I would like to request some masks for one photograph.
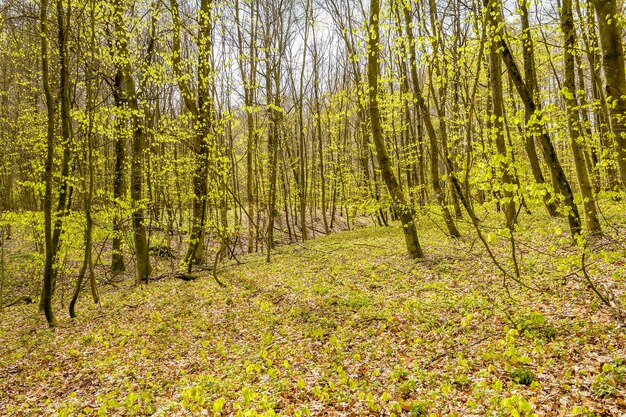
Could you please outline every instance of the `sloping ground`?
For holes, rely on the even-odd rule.
[[[61,319],[61,328],[49,332],[35,306],[17,306],[4,311],[0,326],[0,415],[244,415],[356,416],[365,415],[546,415],[622,416],[626,411],[626,337],[605,308],[601,307],[579,278],[565,268],[560,275],[543,273],[539,255],[520,252],[520,266],[535,273],[526,283],[553,291],[531,291],[502,279],[470,233],[460,242],[448,240],[434,227],[421,238],[429,256],[422,262],[410,262],[404,255],[403,239],[398,228],[371,228],[334,235],[278,249],[269,265],[261,254],[243,257],[244,265],[227,265],[219,274],[229,287],[219,288],[209,275],[192,282],[165,279],[148,286],[104,289],[101,306],[90,305],[86,294],[79,304],[79,319]],[[602,268],[623,268],[623,252],[608,251]],[[541,250],[567,257],[567,249],[547,246]],[[548,226],[545,236],[557,236]]]

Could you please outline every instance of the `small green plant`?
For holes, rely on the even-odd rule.
[[[413,403],[410,409],[410,415],[414,417],[419,417],[426,416],[427,414],[427,409],[426,405],[420,402],[420,403]]]
[[[330,290],[330,289],[328,286],[320,284],[314,284],[312,287],[312,291],[314,294],[322,296],[327,294]]]
[[[531,336],[546,343],[553,341],[556,337],[558,333],[555,327],[548,323],[546,317],[542,314],[538,312],[531,312],[530,314],[524,315],[515,320],[514,319],[515,324],[520,332],[521,333],[527,336]]]
[[[513,395],[503,399],[500,404],[503,409],[508,416],[512,416],[519,417],[521,416],[536,417],[536,413],[532,413],[532,404],[527,401],[523,396],[517,395]]]
[[[517,368],[512,370],[509,374],[512,380],[518,384],[529,386],[535,381],[535,377],[531,369],[527,367]]]
[[[599,397],[610,397],[615,396],[617,392],[615,385],[615,381],[604,373],[602,373],[594,378],[592,382],[592,388],[595,395]]]
[[[593,393],[599,397],[606,397],[615,396],[618,392],[617,387],[626,384],[626,359],[620,358],[610,362],[604,363],[601,368],[602,372],[593,379],[592,384]]]
[[[411,393],[416,389],[418,385],[418,381],[417,381],[413,379],[409,379],[401,383],[398,388],[402,398],[408,398]]]
[[[582,406],[577,406],[575,407],[574,407],[571,414],[575,416],[592,417],[601,417],[601,415],[592,410],[590,410],[586,407]]]
[[[343,302],[342,304],[349,308],[356,309],[368,306],[372,303],[372,297],[366,294],[357,293],[349,294]]]

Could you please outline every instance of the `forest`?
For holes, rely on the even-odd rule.
[[[618,0],[47,0],[0,0],[0,416],[561,416],[614,417],[626,415],[626,72],[624,45],[626,5]]]

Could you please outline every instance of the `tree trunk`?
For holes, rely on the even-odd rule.
[[[619,171],[622,183],[622,187],[626,187],[626,76],[622,34],[622,30],[618,13],[618,0],[593,0],[597,13],[600,42],[602,50],[605,78],[607,83],[606,88],[606,97],[610,104],[611,123],[617,154]]]
[[[72,318],[76,317],[75,310],[75,306],[80,293],[85,275],[89,274],[92,296],[95,303],[99,303],[99,297],[97,292],[95,276],[93,268],[92,250],[93,232],[92,201],[94,189],[94,170],[93,145],[94,109],[95,111],[93,88],[94,73],[90,70],[87,75],[86,86],[86,109],[88,117],[88,122],[86,138],[83,144],[83,158],[85,163],[85,167],[82,178],[84,201],[85,226],[84,231],[84,254],[83,261],[76,284],[75,290],[69,306],[69,313]],[[91,1],[90,18],[90,50],[95,52],[95,3]],[[93,68],[94,62],[89,62],[89,69]]]
[[[383,137],[380,112],[378,105],[379,49],[379,13],[380,7],[379,0],[370,0],[370,12],[367,68],[369,91],[369,107],[372,130],[372,136],[376,150],[379,168],[392,200],[393,207],[399,215],[402,225],[408,253],[413,258],[422,258],[423,254],[418,238],[414,221],[414,211],[407,203],[402,190],[393,172]]]
[[[430,110],[427,106],[418,78],[415,46],[415,42],[413,34],[409,6],[405,3],[403,7],[408,46],[408,56],[415,99],[420,110],[426,129],[430,144],[431,168],[431,180],[434,192],[438,202],[442,210],[444,221],[450,235],[454,237],[459,237],[460,233],[456,225],[447,205],[445,204],[444,191],[441,183],[439,171],[439,156],[437,138],[436,134],[430,114]],[[448,152],[445,148],[443,152]],[[421,137],[417,139],[421,140]]]
[[[329,234],[329,228],[327,216],[327,207],[326,184],[325,165],[324,161],[322,127],[321,107],[319,93],[319,76],[318,71],[319,61],[316,38],[315,35],[315,26],[313,26],[313,63],[313,78],[314,100],[315,110],[316,130],[319,158],[320,181],[321,195],[321,212],[325,234]]]
[[[506,224],[509,229],[513,229],[516,219],[516,208],[514,199],[516,195],[515,189],[516,187],[512,175],[512,166],[509,153],[506,144],[504,136],[504,101],[502,87],[502,71],[500,45],[501,42],[498,39],[495,25],[494,24],[489,56],[489,77],[490,81],[493,110],[492,121],[493,119],[492,133],[495,138],[495,144],[500,160],[495,167],[496,171],[499,171],[502,179],[502,185],[504,198],[502,202],[504,206],[504,210],[506,218]],[[485,0],[486,13],[492,16],[500,13],[499,0]]]
[[[52,174],[54,154],[54,141],[55,119],[54,100],[51,92],[49,75],[48,28],[48,0],[41,0],[40,11],[41,53],[42,75],[42,81],[45,98],[47,113],[47,128],[46,155],[44,177],[45,186],[44,205],[44,219],[45,253],[42,301],[43,308],[49,327],[55,327],[57,323],[52,306],[53,280],[54,275],[53,266],[55,255],[55,249],[52,243]]]
[[[557,185],[557,191],[563,194],[566,212],[571,233],[573,237],[580,233],[581,229],[580,216],[574,200],[574,196],[549,134],[545,130],[541,130],[539,134],[539,138],[546,161],[551,171],[553,177]],[[502,58],[513,81],[517,91],[525,106],[526,112],[532,115],[532,123],[538,123],[536,116],[537,106],[534,98],[528,86],[529,80],[525,83],[509,48],[500,30],[499,36],[502,53]],[[493,27],[498,28],[499,13],[488,13],[488,21]]]
[[[61,136],[63,153],[61,164],[61,180],[59,190],[59,198],[57,204],[53,231],[51,241],[52,239],[52,292],[54,292],[55,283],[57,272],[55,265],[57,255],[60,249],[63,230],[63,222],[68,213],[71,201],[72,187],[71,189],[69,178],[71,151],[71,113],[69,77],[68,46],[66,26],[66,18],[62,0],[57,0],[56,6],[56,10],[58,29],[58,41],[60,68],[59,89],[61,128]],[[40,304],[40,309],[45,309],[44,304],[43,289]],[[68,3],[68,8],[67,19],[69,19],[69,8],[71,7]]]
[[[117,33],[119,52],[122,59],[119,69],[122,71],[124,90],[131,114],[132,136],[131,187],[132,218],[133,232],[135,246],[137,270],[136,282],[148,281],[152,269],[149,260],[148,246],[144,221],[144,210],[142,206],[142,188],[144,141],[144,133],[142,117],[143,112],[140,107],[132,71],[124,17],[125,12],[123,0],[112,0],[115,7],[115,28]]]
[[[601,229],[597,214],[595,200],[585,160],[583,145],[584,138],[580,121],[578,101],[575,80],[575,64],[574,54],[577,46],[572,7],[572,0],[563,0],[560,17],[561,23],[561,28],[564,38],[564,81],[562,89],[566,105],[568,128],[570,135],[570,140],[579,186],[581,192],[587,230],[591,233],[600,233]]]
[[[116,211],[114,215],[113,224],[112,252],[111,269],[112,272],[121,272],[126,270],[122,246],[123,223],[120,215],[121,201],[125,196],[124,182],[125,158],[125,139],[123,133],[124,119],[122,115],[124,112],[123,76],[122,71],[118,69],[115,75],[113,94],[116,109],[115,134],[115,165],[113,191],[113,195],[116,206]]]
[[[525,111],[525,116],[526,130],[524,147],[531,166],[531,171],[537,185],[544,190],[543,200],[549,215],[553,217],[557,215],[557,205],[554,196],[550,189],[546,186],[546,182],[541,169],[536,149],[535,142],[538,135],[537,130],[542,126],[535,126],[531,123],[533,114]],[[518,4],[521,19],[523,36],[523,58],[526,83],[532,97],[536,97],[538,93],[537,88],[537,81],[534,52],[534,45],[530,28],[528,13],[528,5],[526,0],[520,0]]]

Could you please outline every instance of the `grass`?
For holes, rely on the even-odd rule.
[[[622,415],[626,410],[623,368],[626,338],[608,310],[602,307],[577,275],[576,250],[570,246],[561,220],[541,219],[541,230],[519,230],[519,259],[525,283],[542,291],[526,289],[513,282],[504,282],[469,232],[459,241],[443,238],[439,229],[424,222],[420,235],[428,256],[419,263],[406,259],[400,229],[373,227],[322,237],[304,244],[279,247],[268,265],[262,254],[242,256],[242,265],[228,264],[218,272],[228,288],[222,289],[207,274],[196,281],[164,280],[137,287],[126,284],[103,288],[101,305],[91,305],[85,295],[78,306],[79,317],[73,321],[60,314],[60,329],[48,331],[36,305],[19,305],[3,311],[0,324],[0,415],[150,415],[161,416],[184,415],[328,415],[501,416],[512,415]],[[593,276],[615,276],[623,292],[623,250],[603,244],[595,252],[588,269]],[[504,267],[512,266],[505,238],[496,237],[491,240]]]

